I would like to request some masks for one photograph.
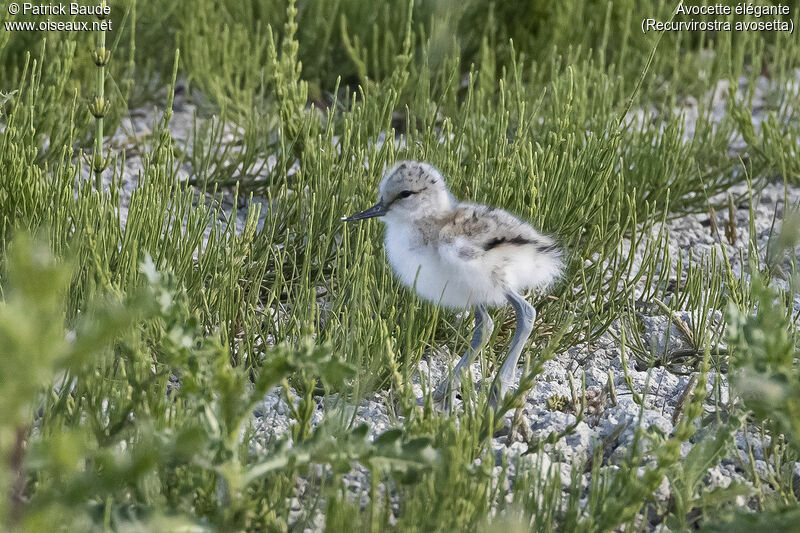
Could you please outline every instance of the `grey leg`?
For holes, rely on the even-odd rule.
[[[531,305],[521,296],[512,292],[510,292],[505,296],[514,309],[516,317],[516,326],[515,333],[510,346],[509,353],[500,370],[491,391],[489,401],[491,406],[495,407],[501,402],[513,379],[522,350],[532,331],[536,315],[535,308]]]
[[[486,309],[482,304],[475,307],[475,325],[471,343],[462,357],[454,368],[449,379],[445,379],[438,385],[434,395],[434,400],[437,402],[444,400],[447,408],[452,407],[456,392],[460,386],[463,373],[474,361],[478,353],[490,336],[494,328],[494,324]]]

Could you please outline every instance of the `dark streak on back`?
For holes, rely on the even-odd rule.
[[[519,235],[510,239],[505,237],[501,237],[495,238],[491,240],[484,245],[484,249],[488,251],[500,245],[505,244],[522,245],[529,244],[533,242]]]
[[[540,245],[536,246],[537,253],[538,252],[542,254],[547,254],[558,251],[558,246],[554,244],[550,244],[548,245]]]

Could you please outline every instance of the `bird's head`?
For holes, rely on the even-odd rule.
[[[395,221],[401,222],[447,211],[452,207],[454,201],[440,172],[430,164],[416,161],[399,161],[387,171],[380,183],[378,203],[366,210],[341,219],[345,221],[353,221],[376,217],[384,217],[388,222]]]

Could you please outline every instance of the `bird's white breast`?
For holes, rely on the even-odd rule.
[[[485,275],[472,276],[469,269],[481,266],[477,264],[457,263],[442,257],[441,242],[424,242],[422,235],[413,225],[401,223],[387,223],[386,230],[385,244],[390,264],[403,284],[413,289],[422,297],[434,303],[449,307],[464,308],[479,303],[502,300],[502,294],[489,281],[489,277]]]

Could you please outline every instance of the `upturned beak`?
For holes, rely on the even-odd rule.
[[[378,203],[364,211],[354,214],[348,217],[343,217],[339,220],[346,222],[362,220],[371,218],[380,217],[386,214],[387,209],[383,202],[379,201]]]

